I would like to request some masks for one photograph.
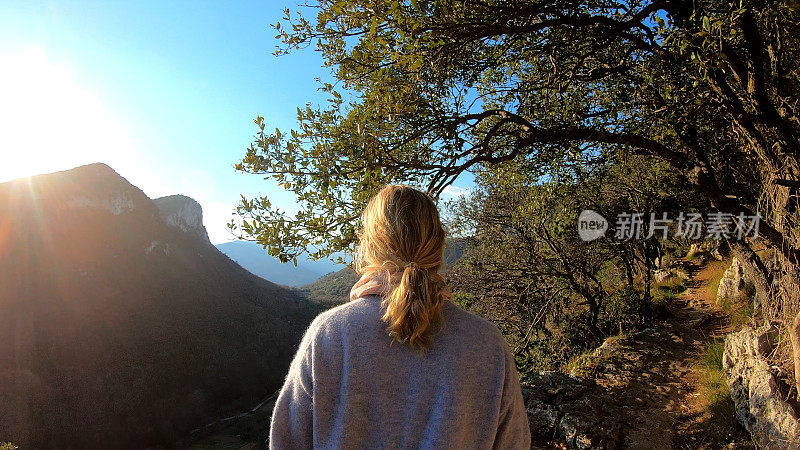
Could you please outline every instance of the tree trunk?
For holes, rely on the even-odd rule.
[[[741,261],[744,272],[745,278],[751,281],[754,285],[756,293],[754,300],[754,307],[757,308],[767,304],[769,299],[770,289],[772,282],[772,276],[762,261],[749,245],[737,240],[731,240],[729,243],[732,255]]]
[[[798,400],[800,401],[800,311],[794,318],[792,325],[789,328],[790,339],[792,345],[794,365],[795,384],[796,386]]]

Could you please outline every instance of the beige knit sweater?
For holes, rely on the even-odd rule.
[[[433,336],[433,345],[422,354],[405,345],[393,341],[381,320],[382,309],[380,296],[367,296],[328,311],[315,318],[304,336],[275,405],[270,429],[270,447],[277,449],[333,448],[362,449],[402,448],[483,449],[497,448],[530,449],[530,430],[514,362],[506,342],[496,326],[448,301],[444,308],[444,328]]]

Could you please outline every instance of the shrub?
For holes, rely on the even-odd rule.
[[[650,304],[644,301],[640,292],[632,287],[626,285],[613,293],[604,301],[601,319],[607,332],[611,333],[618,330],[621,331],[625,329],[635,329],[647,324],[652,315],[652,308]]]

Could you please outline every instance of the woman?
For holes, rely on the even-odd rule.
[[[439,271],[443,266],[445,236],[434,201],[426,194],[406,186],[386,186],[369,203],[362,216],[363,226],[356,257],[356,268],[362,276],[351,292],[350,302],[318,315],[306,332],[275,405],[270,430],[270,448],[335,448],[358,449],[398,448],[530,448],[530,432],[514,360],[501,333],[493,324],[460,308],[451,301],[449,291]]]

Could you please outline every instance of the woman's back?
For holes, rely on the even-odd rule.
[[[392,185],[384,187],[365,207],[354,263],[361,278],[350,291],[351,302],[320,315],[310,326],[293,361],[286,382],[277,399],[271,425],[270,442],[273,448],[336,448],[359,449],[400,448],[525,448],[530,446],[530,434],[515,365],[503,336],[494,325],[457,307],[451,300],[450,290],[441,274],[446,236],[435,204],[429,195],[408,186]]]
[[[493,324],[461,309],[450,301],[445,302],[443,308],[443,328],[432,336],[432,343],[424,352],[396,341],[386,332],[386,323],[381,319],[384,313],[379,296],[367,296],[323,313],[312,323],[302,342],[275,407],[270,438],[272,448],[530,448],[530,437],[528,423],[514,363],[504,338]]]

